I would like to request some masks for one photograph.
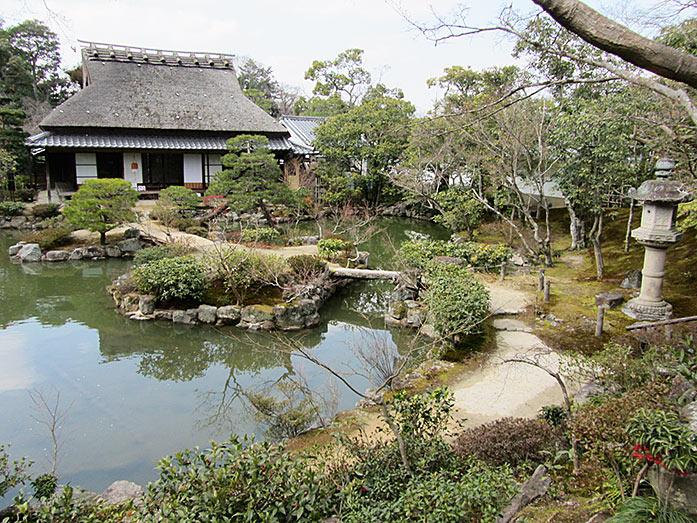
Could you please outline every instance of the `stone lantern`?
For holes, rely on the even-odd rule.
[[[667,318],[672,313],[672,306],[664,300],[662,294],[665,271],[667,249],[673,244],[679,241],[683,234],[675,228],[678,203],[692,201],[692,195],[681,187],[679,183],[670,179],[675,164],[674,160],[664,158],[656,161],[656,179],[644,182],[637,190],[633,189],[628,193],[630,197],[643,203],[641,226],[632,231],[632,237],[645,247],[645,254],[640,295],[626,303],[622,309],[624,313],[633,318],[646,321],[659,321]]]

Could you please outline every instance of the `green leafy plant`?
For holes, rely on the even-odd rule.
[[[21,458],[17,460],[11,460],[9,455],[6,449],[9,448],[9,445],[0,444],[0,497],[4,496],[12,488],[25,482],[29,477],[26,471],[31,465],[31,462],[25,458]]]
[[[70,243],[72,230],[71,228],[64,225],[56,227],[53,227],[29,233],[23,236],[23,241],[30,243],[37,243],[43,251],[50,250]]]
[[[60,205],[56,203],[47,203],[45,204],[38,204],[33,206],[31,210],[32,215],[38,218],[50,218],[58,216],[60,213]]]
[[[427,307],[430,320],[441,336],[448,339],[481,331],[483,322],[489,311],[489,292],[466,268],[458,265],[441,263],[434,261],[427,266],[425,274],[425,281],[427,288],[423,295],[423,300]]]
[[[25,205],[22,202],[6,201],[4,202],[0,202],[0,216],[7,217],[19,216],[22,215],[25,209]]]
[[[137,289],[141,292],[154,295],[161,301],[177,300],[185,302],[199,302],[208,285],[208,279],[203,265],[195,258],[188,256],[178,256],[160,259],[134,268],[134,275]]]
[[[35,496],[39,499],[50,498],[55,493],[58,482],[58,478],[53,474],[47,473],[38,476],[31,481],[31,484],[35,492]]]
[[[128,181],[120,179],[94,179],[86,181],[68,203],[64,207],[63,212],[68,223],[76,227],[100,233],[100,243],[106,244],[106,232],[117,226],[135,219],[133,208],[138,198],[137,192],[133,189]]]
[[[552,427],[559,427],[565,424],[565,423],[568,418],[568,414],[564,408],[564,407],[557,405],[551,405],[547,406],[543,406],[538,414],[538,418],[543,420]]]
[[[272,440],[277,441],[295,437],[311,428],[317,419],[317,409],[307,391],[294,382],[290,381],[285,381],[278,384],[276,388],[280,394],[274,395],[259,393],[250,394],[248,398],[255,411],[255,419],[268,427],[266,433]]]
[[[697,434],[691,430],[681,421],[676,413],[662,410],[653,410],[641,409],[628,421],[627,432],[631,441],[635,442],[632,455],[641,461],[658,464],[670,471],[685,475],[689,473],[697,472]]]
[[[338,238],[326,238],[319,240],[317,246],[319,255],[324,258],[330,260],[334,260],[343,252],[348,252],[353,246],[351,242]]]
[[[255,443],[233,437],[230,441],[221,444],[213,443],[211,448],[201,453],[197,449],[187,450],[162,460],[158,465],[161,477],[148,487],[145,521],[176,521],[184,523],[207,521],[273,521],[277,522],[318,521],[335,513],[337,506],[337,489],[322,474],[322,463],[316,458],[301,454],[291,454],[282,447],[264,443]]]
[[[270,244],[277,242],[281,235],[279,230],[269,227],[264,227],[260,228],[242,229],[240,238],[242,242],[260,242]]]
[[[465,457],[471,456],[487,463],[492,466],[499,466],[507,464],[514,468],[527,462],[538,464],[543,463],[549,454],[554,451],[558,438],[553,429],[544,420],[506,417],[480,426],[467,429],[458,436],[455,445],[455,450],[460,456]]]
[[[434,198],[439,207],[440,214],[434,217],[434,221],[443,225],[455,232],[466,231],[470,240],[473,238],[474,232],[481,222],[485,208],[483,204],[474,198],[472,191],[466,188],[456,186],[439,193]]]
[[[651,496],[644,497],[635,497],[627,499],[617,510],[616,514],[610,518],[606,520],[606,523],[644,523],[648,522],[659,523],[694,523],[694,519],[688,515],[667,505],[655,497]]]

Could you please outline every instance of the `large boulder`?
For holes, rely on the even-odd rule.
[[[129,238],[121,241],[117,243],[117,245],[121,252],[125,254],[132,254],[140,250],[142,246],[141,242],[136,238]]]
[[[62,250],[54,250],[48,251],[45,255],[45,260],[50,262],[61,261],[67,261],[70,256],[70,252]]]
[[[190,325],[196,324],[198,313],[198,309],[190,309],[186,310],[172,310],[172,321],[175,323]]]
[[[212,324],[216,323],[217,317],[217,307],[209,305],[203,304],[198,307],[198,318],[199,322],[206,324]]]
[[[99,497],[108,505],[115,505],[127,502],[128,501],[133,501],[135,505],[140,505],[145,492],[141,486],[129,481],[119,480],[111,484]]]
[[[626,289],[640,289],[642,282],[642,271],[638,269],[634,269],[629,271],[622,281],[619,287]]]
[[[30,243],[22,246],[17,253],[17,257],[20,261],[25,262],[37,262],[41,260],[42,253],[40,248],[38,244],[34,243]]]
[[[157,300],[155,296],[151,295],[141,295],[139,298],[138,307],[139,311],[144,315],[152,315],[155,311]]]
[[[27,221],[27,217],[25,216],[15,216],[10,219],[10,224],[12,228],[21,228],[26,225]]]
[[[135,238],[136,239],[140,238],[141,234],[141,230],[134,228],[129,228],[124,231],[123,236],[124,239],[131,239]]]
[[[20,242],[14,245],[13,245],[8,248],[8,252],[9,256],[16,256],[19,251],[25,243],[26,242]]]
[[[281,304],[274,306],[273,310],[276,327],[281,330],[290,331],[299,330],[305,327],[305,320],[308,315],[306,307],[287,304]]]
[[[273,321],[274,315],[273,306],[256,304],[244,307],[241,312],[241,321],[250,324],[260,324],[267,321]]]
[[[88,246],[83,253],[83,258],[88,259],[101,259],[106,257],[106,253],[104,248],[100,246]]]
[[[87,252],[87,248],[76,248],[70,253],[69,260],[74,261],[82,260],[85,256]]]
[[[108,245],[110,246],[106,246],[105,251],[107,257],[115,258],[120,257],[122,253],[118,246],[112,245]]]
[[[683,476],[654,465],[648,474],[649,482],[660,499],[664,500],[668,499],[671,506],[692,516],[697,516],[697,475],[691,474],[687,476]]]
[[[224,324],[232,325],[236,325],[240,321],[241,317],[241,307],[234,305],[227,306],[223,306],[218,308],[216,312],[217,319]]]
[[[582,405],[589,402],[592,398],[607,394],[612,394],[620,392],[620,388],[615,384],[608,384],[604,383],[600,380],[596,380],[583,385],[574,397],[574,403],[577,405]]]

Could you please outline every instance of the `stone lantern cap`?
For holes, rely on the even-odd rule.
[[[678,203],[687,202],[693,200],[693,195],[689,191],[685,190],[679,182],[670,179],[675,163],[673,160],[664,158],[657,161],[655,174],[658,178],[646,181],[637,189],[630,189],[628,196],[637,201],[653,202]]]

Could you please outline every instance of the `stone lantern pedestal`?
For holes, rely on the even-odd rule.
[[[678,204],[692,200],[692,195],[681,187],[679,183],[670,179],[675,163],[668,159],[660,159],[656,165],[656,179],[644,182],[638,189],[630,191],[629,196],[635,200],[643,202],[641,226],[632,231],[632,237],[645,247],[645,254],[640,295],[626,303],[622,309],[624,313],[635,319],[646,321],[659,321],[667,318],[672,311],[672,306],[662,298],[663,285],[666,268],[667,249],[682,238],[682,234],[674,227]]]

